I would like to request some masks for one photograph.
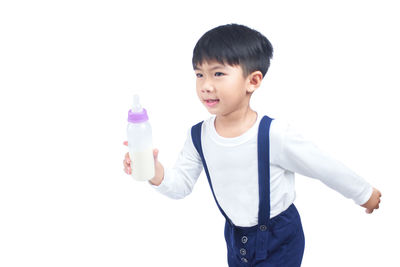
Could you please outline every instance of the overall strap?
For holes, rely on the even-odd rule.
[[[208,169],[204,156],[201,143],[201,129],[203,122],[200,122],[192,127],[191,132],[192,140],[195,147],[201,158],[203,165],[207,178],[209,184],[215,201],[220,211],[225,218],[228,223],[232,226],[235,226],[232,222],[228,217],[220,206],[216,198],[213,188]]]
[[[261,225],[269,226],[270,210],[270,168],[269,134],[269,130],[272,119],[266,116],[264,116],[261,121],[259,126],[258,137],[258,158],[259,192],[259,203],[258,224]]]
[[[258,164],[259,186],[259,202],[258,221],[258,225],[256,241],[256,260],[262,260],[267,257],[267,246],[270,215],[270,155],[269,134],[270,126],[272,119],[267,116],[264,116],[261,121],[259,126],[257,144],[258,142]]]

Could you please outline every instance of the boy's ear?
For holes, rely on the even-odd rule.
[[[248,79],[248,85],[247,92],[249,93],[253,93],[261,84],[263,77],[262,73],[259,71],[255,71],[250,74],[249,75],[247,79]]]

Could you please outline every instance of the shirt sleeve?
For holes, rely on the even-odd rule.
[[[361,205],[367,202],[372,193],[372,186],[346,166],[323,151],[319,149],[316,145],[306,139],[288,124],[282,127],[280,152],[277,156],[279,164],[283,168],[293,172],[319,180],[329,187],[340,193],[344,196],[353,200],[356,204]]]
[[[174,167],[169,169],[165,169],[163,182],[159,186],[151,185],[155,189],[162,194],[174,199],[181,199],[185,197],[191,193],[195,184],[197,180],[200,175],[203,168],[202,162],[198,153],[193,144],[191,136],[191,130],[189,130],[186,141],[183,148],[180,153]]]

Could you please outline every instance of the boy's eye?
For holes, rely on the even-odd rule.
[[[217,77],[222,76],[225,74],[221,72],[216,72],[215,75]]]
[[[202,78],[204,76],[200,73],[196,73],[196,77],[198,78]]]

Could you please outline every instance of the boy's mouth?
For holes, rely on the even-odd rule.
[[[208,99],[204,100],[207,106],[211,107],[217,105],[215,104],[219,103],[219,99]]]

